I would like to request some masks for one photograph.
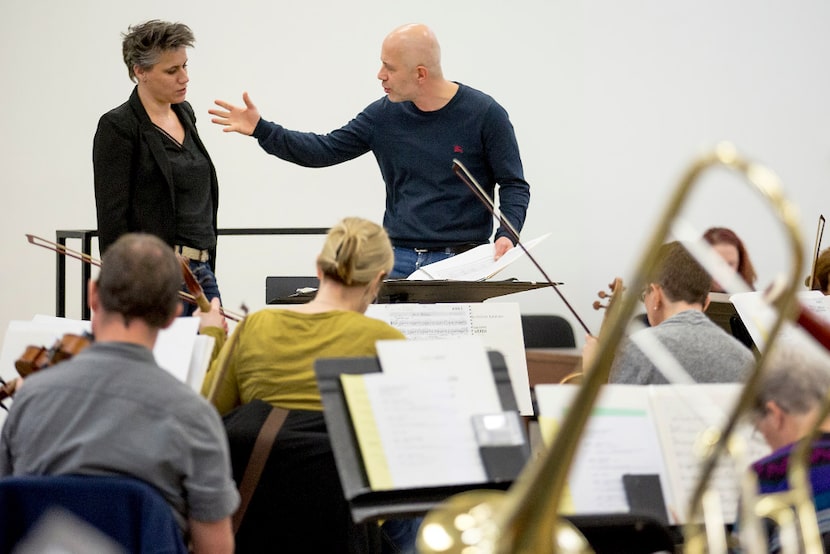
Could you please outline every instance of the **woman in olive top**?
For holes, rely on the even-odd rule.
[[[243,406],[226,417],[235,475],[238,479],[248,460],[253,440],[262,424],[261,409],[253,422],[240,422],[246,404],[261,401],[290,411],[284,423],[236,537],[237,552],[264,552],[279,546],[293,552],[365,552],[360,528],[354,525],[339,482],[323,416],[323,409],[314,371],[314,363],[317,358],[376,356],[376,340],[405,338],[401,333],[386,323],[363,315],[376,297],[383,280],[393,267],[393,253],[387,233],[379,225],[359,218],[346,218],[330,230],[316,264],[320,286],[314,299],[308,303],[279,309],[266,308],[248,316],[225,347],[233,349],[216,357],[204,380],[202,391],[207,396],[215,385],[214,403],[222,415]],[[404,551],[412,547],[418,520],[389,520],[384,525],[383,539]],[[237,441],[240,427],[246,427],[246,435]],[[219,367],[224,357],[228,362]]]

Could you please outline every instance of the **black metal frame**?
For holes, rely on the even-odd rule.
[[[218,229],[217,234],[221,236],[226,235],[326,235],[329,228],[229,228],[227,229]],[[65,317],[66,311],[66,256],[59,253],[56,256],[56,304],[55,315],[59,317]],[[62,247],[66,246],[67,239],[81,239],[81,253],[91,256],[92,238],[98,236],[98,230],[56,230],[56,242]],[[88,304],[87,284],[91,277],[91,264],[81,262],[81,319],[89,321],[91,314]]]

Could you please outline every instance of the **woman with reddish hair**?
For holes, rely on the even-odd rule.
[[[750,288],[754,290],[754,284],[757,278],[755,271],[743,242],[731,229],[720,227],[709,228],[702,237],[716,250],[732,269],[738,273]],[[717,282],[713,280],[710,292],[725,292]]]

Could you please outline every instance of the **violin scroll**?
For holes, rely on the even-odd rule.
[[[617,276],[612,282],[608,284],[608,289],[610,292],[603,290],[598,291],[597,295],[599,299],[608,301],[604,303],[599,300],[595,300],[592,305],[595,310],[606,309],[610,309],[611,305],[615,302],[624,289],[622,279]]]

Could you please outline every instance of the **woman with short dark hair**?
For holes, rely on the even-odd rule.
[[[190,28],[183,24],[153,20],[130,27],[123,36],[122,53],[129,77],[136,84],[127,102],[103,115],[99,121],[93,144],[94,179],[100,249],[102,253],[120,236],[128,232],[146,232],[160,237],[189,262],[190,268],[199,281],[208,300],[221,297],[214,274],[217,236],[218,183],[214,166],[196,130],[194,110],[185,99],[189,82],[187,49],[193,45],[195,39]]]

